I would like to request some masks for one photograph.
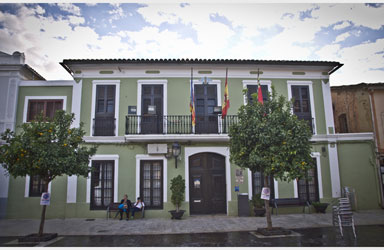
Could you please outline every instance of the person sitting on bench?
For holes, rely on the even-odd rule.
[[[144,203],[141,199],[142,198],[138,197],[136,202],[134,204],[131,210],[132,214],[131,212],[131,217],[133,220],[135,212],[139,211],[143,211],[141,210],[144,209],[145,204]]]
[[[131,206],[131,202],[128,198],[127,194],[125,194],[123,199],[122,199],[120,204],[118,208],[119,208],[120,216],[120,220],[122,220],[123,216],[123,212],[125,212],[127,217],[126,220],[129,220],[129,213]]]

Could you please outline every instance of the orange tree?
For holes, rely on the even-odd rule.
[[[282,96],[277,96],[275,91],[272,87],[272,95],[268,94],[268,100],[264,104],[254,101],[241,106],[238,112],[238,123],[231,126],[229,134],[230,140],[230,160],[242,168],[249,168],[252,172],[258,171],[264,174],[264,186],[269,188],[268,176],[272,176],[276,179],[283,181],[290,181],[300,178],[306,178],[307,170],[313,167],[310,141],[312,134],[307,122],[299,119],[291,112],[292,102],[288,101]],[[272,223],[269,205],[269,201],[265,200],[266,216],[268,229],[272,229]],[[257,94],[253,94],[253,100],[257,100]]]
[[[12,177],[35,176],[39,176],[45,184],[42,192],[47,192],[49,183],[57,177],[64,175],[78,175],[87,177],[90,170],[88,165],[91,156],[96,153],[96,147],[87,147],[83,145],[83,137],[85,133],[82,128],[83,124],[78,128],[71,128],[70,126],[74,119],[74,114],[68,114],[63,111],[57,111],[53,119],[50,120],[40,115],[33,121],[29,123],[25,123],[20,126],[21,132],[17,134],[9,130],[3,133],[1,139],[6,142],[0,148],[0,163],[8,172]],[[46,205],[43,205],[40,225],[38,234],[42,237],[44,226]]]

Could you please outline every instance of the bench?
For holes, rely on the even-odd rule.
[[[307,206],[309,214],[310,212],[310,204],[308,201],[297,199],[299,198],[281,198],[279,199],[275,199],[271,200],[272,206],[272,213],[273,215],[273,210],[276,209],[276,216],[278,213],[278,208],[281,207],[296,207],[303,206],[303,213],[305,213],[305,209]]]
[[[107,207],[107,221],[110,217],[111,219],[111,213],[117,212],[116,213],[114,217],[114,220],[119,214],[119,208],[118,208],[121,203],[117,203],[111,202]],[[145,209],[144,208],[146,207],[143,207],[141,211],[142,216],[140,217],[143,218],[144,218],[145,213]],[[137,211],[136,213],[138,213]]]

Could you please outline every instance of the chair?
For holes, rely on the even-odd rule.
[[[351,226],[353,231],[354,236],[356,239],[356,234],[355,230],[354,221],[353,215],[350,202],[348,198],[339,198],[338,201],[338,206],[334,206],[332,207],[333,215],[333,223],[334,227],[337,223],[339,226],[340,231],[342,238],[343,236],[343,232],[342,227],[345,226]]]

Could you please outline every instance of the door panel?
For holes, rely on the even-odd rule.
[[[190,165],[190,208],[191,214],[205,214],[226,213],[226,195],[225,162],[225,158],[220,155],[212,153],[201,153],[190,157],[189,161]]]
[[[196,96],[196,118],[195,133],[201,134],[202,133],[218,133],[218,119],[217,115],[213,113],[215,105],[217,107],[217,85],[212,85],[205,84],[201,85],[194,85]]]
[[[142,85],[142,100],[141,123],[141,133],[146,134],[159,134],[163,133],[163,85]],[[148,110],[149,106],[155,106],[155,115]]]
[[[312,118],[310,102],[309,87],[307,86],[293,86],[291,87],[292,93],[292,98],[294,99],[293,108],[294,114],[298,116],[298,118],[302,119],[307,121],[310,127],[311,131],[313,130],[312,123]]]

